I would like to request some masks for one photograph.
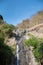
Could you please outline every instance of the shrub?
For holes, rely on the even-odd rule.
[[[38,46],[39,42],[39,41],[36,37],[32,36],[29,40],[25,41],[25,43],[28,47],[30,45],[34,47],[35,48]]]
[[[0,64],[3,65],[7,65],[5,64],[9,65],[11,62],[12,52],[11,48],[4,43],[4,36],[2,32],[0,32]]]
[[[34,50],[34,54],[37,60],[40,61],[41,65],[43,65],[43,43],[42,43],[35,49]]]
[[[36,58],[41,64],[42,65],[43,65],[43,39],[37,39],[36,37],[32,36],[29,40],[25,41],[25,45],[29,46],[33,46],[34,47],[33,51],[34,55]]]

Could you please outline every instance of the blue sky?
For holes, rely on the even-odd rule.
[[[43,10],[43,0],[0,0],[0,13],[4,18],[5,21],[10,24],[16,25],[21,22],[22,22],[23,19],[25,19],[29,18],[33,15],[37,13],[39,11]]]

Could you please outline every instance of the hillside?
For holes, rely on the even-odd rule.
[[[29,27],[30,20],[28,19],[24,20],[22,20],[24,21],[16,26],[19,28],[24,28],[24,29]],[[27,24],[27,25],[26,26],[26,24]]]
[[[32,27],[28,29],[25,30],[29,33],[27,34],[31,34],[37,37],[38,38],[43,38],[43,23],[41,24],[39,24]]]
[[[10,38],[8,37],[12,37],[12,31],[16,29],[16,27],[11,24],[6,23],[1,15],[0,16],[0,33],[3,33],[5,39]]]
[[[0,15],[0,63],[1,65],[11,65],[11,63],[14,63],[12,62],[12,58],[14,56],[14,60],[15,60],[15,55],[13,55],[13,51],[15,53],[15,48],[16,47],[14,43],[13,46],[10,43],[8,45],[7,42],[9,39],[12,38],[12,31],[16,29],[16,27],[11,24],[6,23],[3,18],[2,15]],[[14,39],[11,39],[10,42],[13,43],[13,41]],[[14,42],[15,43],[15,41]],[[11,41],[12,41],[12,42]],[[15,62],[15,61],[14,62]],[[14,64],[15,64],[15,63]]]
[[[43,23],[43,11],[38,12],[36,15],[35,15],[31,17],[30,23],[29,27],[34,27],[32,26],[37,25]]]
[[[29,21],[29,19],[23,20],[23,22],[16,26],[19,28],[25,28],[23,29],[28,28],[29,28],[39,24],[43,23],[43,11],[39,11],[39,12],[31,17]]]

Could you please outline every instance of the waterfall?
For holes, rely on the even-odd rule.
[[[17,43],[16,47],[16,51],[17,59],[17,65],[19,65],[19,47]]]

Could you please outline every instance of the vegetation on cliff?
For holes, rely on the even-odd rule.
[[[6,37],[8,37],[8,38],[12,36],[12,31],[16,29],[15,26],[14,26],[10,24],[5,23],[5,22],[2,16],[0,14],[0,64],[3,65],[11,65],[12,62],[13,50],[15,51],[12,47],[8,46],[5,42]],[[14,55],[14,57],[15,57],[15,56]]]
[[[42,65],[43,65],[43,39],[41,39],[37,38],[32,35],[30,39],[25,41],[25,46],[29,46],[27,47],[32,46],[33,47],[33,51],[35,58],[36,56],[37,62],[38,60],[41,64]]]

